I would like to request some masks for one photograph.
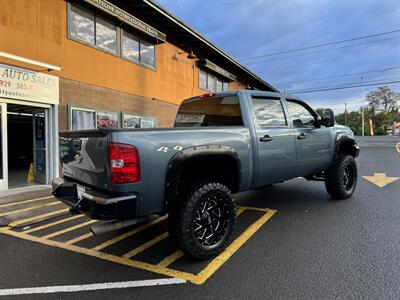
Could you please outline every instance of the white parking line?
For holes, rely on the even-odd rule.
[[[114,282],[91,284],[76,285],[54,286],[40,287],[24,288],[4,289],[0,290],[0,296],[18,295],[31,294],[45,294],[52,293],[73,292],[90,291],[97,290],[118,289],[140,287],[144,287],[162,285],[179,284],[186,283],[186,281],[181,279],[175,278],[168,278],[164,279],[143,280],[137,281]]]

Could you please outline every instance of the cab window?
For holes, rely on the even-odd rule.
[[[266,98],[257,98],[253,97],[252,101],[255,114],[258,124],[262,127],[278,127],[287,126],[286,120],[282,105],[280,99]]]
[[[314,127],[315,125],[315,118],[313,114],[304,106],[302,105],[298,102],[288,101],[287,104],[288,112],[291,118],[294,127]]]

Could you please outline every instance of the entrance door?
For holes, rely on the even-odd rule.
[[[47,175],[47,161],[48,163],[47,154],[47,127],[48,114],[47,109],[39,109],[34,111],[32,115],[33,121],[33,141],[34,163],[34,179],[36,183],[47,184],[48,180]]]
[[[7,169],[8,171],[7,163],[8,165],[7,140],[7,107],[5,103],[0,103],[0,190],[9,188],[8,187],[8,174]]]

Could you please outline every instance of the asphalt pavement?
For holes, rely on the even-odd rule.
[[[358,160],[359,175],[357,190],[351,199],[340,201],[331,200],[325,190],[323,182],[310,182],[300,178],[280,184],[235,195],[238,205],[242,207],[269,208],[277,211],[272,215],[265,217],[267,211],[244,210],[240,216],[236,237],[239,242],[230,254],[225,254],[223,263],[212,261],[201,263],[182,257],[167,268],[156,267],[163,253],[168,254],[174,251],[167,238],[149,247],[139,255],[137,266],[131,265],[118,257],[134,246],[142,246],[137,240],[127,240],[124,245],[107,248],[105,254],[98,255],[92,250],[95,245],[115,237],[109,236],[95,238],[85,236],[88,231],[86,227],[81,227],[75,232],[63,232],[50,240],[39,238],[53,233],[48,226],[29,235],[24,234],[30,227],[13,229],[14,234],[0,233],[0,292],[6,289],[80,285],[164,279],[172,277],[165,274],[169,270],[177,270],[177,278],[204,273],[204,283],[193,283],[189,280],[184,283],[159,286],[137,287],[61,293],[5,296],[14,299],[199,299],[358,299],[400,299],[400,180],[396,180],[381,187],[362,177],[379,175],[379,182],[388,182],[385,178],[400,177],[400,156],[395,147],[400,138],[390,137],[357,138],[362,148]],[[144,230],[139,239],[146,243],[163,234],[165,225],[161,222]],[[53,206],[59,210],[58,204],[50,204],[54,200],[45,198],[46,210]],[[64,216],[58,216],[54,219],[45,221],[44,225],[63,220]],[[78,236],[83,238],[79,242],[67,243]],[[76,218],[71,224],[81,224]],[[252,233],[247,240],[245,232]],[[140,264],[142,260],[149,264]]]

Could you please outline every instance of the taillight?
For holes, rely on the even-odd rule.
[[[138,151],[136,147],[130,145],[124,144],[114,143],[110,143],[108,148],[109,150],[109,155],[111,174],[111,182],[115,184],[120,184],[136,182],[140,181],[140,159]]]

